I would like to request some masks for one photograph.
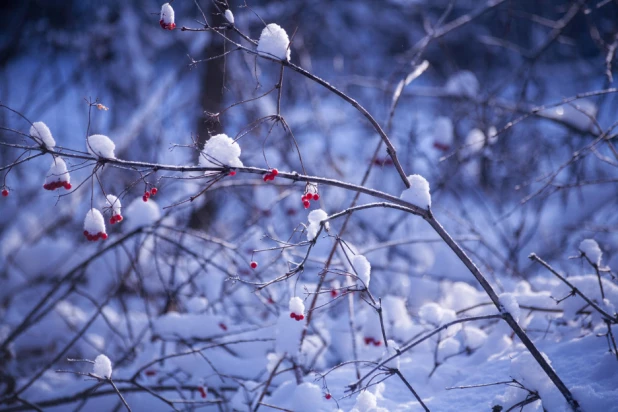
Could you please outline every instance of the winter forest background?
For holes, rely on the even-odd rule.
[[[508,0],[360,0],[356,1],[176,0],[169,5],[143,0],[7,2],[0,3],[0,409],[4,411],[193,411],[618,411],[618,284],[614,271],[618,264],[618,166],[615,65],[618,42],[618,2],[611,0],[512,1]]]

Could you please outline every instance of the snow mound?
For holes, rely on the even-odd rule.
[[[474,98],[478,95],[479,89],[479,83],[475,75],[469,71],[459,71],[450,77],[447,81],[445,89],[448,94],[455,96]]]
[[[115,215],[120,215],[121,213],[121,202],[120,200],[117,196],[110,194],[106,196],[106,206],[112,209],[112,214]]]
[[[199,159],[199,165],[203,167],[220,167],[224,166],[237,167],[242,167],[243,163],[239,159],[241,152],[240,146],[232,139],[225,134],[217,134],[219,135],[212,136],[205,144]]]
[[[358,396],[355,403],[354,408],[361,412],[368,412],[373,409],[377,407],[377,401],[376,396],[372,393],[364,389]]]
[[[352,264],[359,279],[362,283],[363,287],[369,287],[371,268],[370,262],[366,258],[365,256],[361,255],[356,255],[351,258]]]
[[[289,310],[291,314],[302,315],[304,315],[305,307],[305,306],[301,298],[297,297],[291,297],[289,301]]]
[[[285,30],[275,23],[271,23],[266,26],[261,33],[257,47],[257,51],[262,54],[277,58],[277,59],[289,61],[291,52],[289,46],[290,41]]]
[[[43,122],[39,121],[40,122],[34,122],[30,129],[30,136],[34,138],[37,143],[44,145],[47,149],[51,150],[55,147],[56,143],[52,135],[50,130],[47,125]]]
[[[579,246],[579,250],[594,264],[601,266],[602,252],[597,242],[593,239],[586,239],[581,242]]]
[[[95,359],[93,367],[93,373],[98,376],[104,378],[111,378],[112,370],[112,365],[110,360],[105,354],[99,354]]]
[[[297,386],[293,395],[293,410],[297,412],[314,412],[318,406],[322,403],[322,393],[320,387],[312,383],[306,382]]]
[[[434,302],[430,302],[425,304],[420,308],[418,313],[420,318],[425,322],[436,326],[440,325],[443,319],[444,315],[444,311],[442,307],[438,304]]]
[[[429,208],[431,205],[431,197],[429,184],[425,178],[417,174],[409,176],[408,177],[411,187],[403,191],[400,198],[405,201],[413,204],[422,208]]]
[[[104,135],[96,134],[88,137],[87,141],[87,145],[88,151],[91,155],[103,158],[114,159],[115,157],[114,151],[115,149],[115,145],[113,141],[108,137]]]

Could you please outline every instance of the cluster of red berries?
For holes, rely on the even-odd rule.
[[[312,200],[317,201],[320,199],[320,195],[318,193],[314,193],[306,192],[301,198],[304,208],[307,209],[310,207],[310,201]]]
[[[7,189],[3,189],[2,192],[1,191],[3,197],[7,197],[9,195],[9,191]]]
[[[72,186],[69,182],[56,181],[54,182],[48,183],[43,185],[44,189],[52,191],[57,189],[61,187],[63,187],[67,190],[71,190]]]
[[[291,314],[290,312],[290,318],[294,319],[298,321],[300,321],[304,319],[304,315],[302,314],[300,314],[298,315],[292,312]]]
[[[275,178],[278,174],[278,170],[276,168],[274,169],[273,169],[268,173],[263,176],[263,179],[265,182],[270,180],[274,180]]]
[[[200,394],[202,398],[206,398],[207,397],[207,393],[205,389],[202,385],[199,385],[197,388],[200,393]]]
[[[220,323],[219,324],[218,326],[222,329],[222,330],[227,331],[228,327],[222,322]]]
[[[258,267],[258,263],[254,261],[252,261],[250,262],[250,266],[252,269],[256,269]]]
[[[105,240],[109,237],[108,236],[105,232],[100,232],[96,234],[91,234],[87,231],[86,230],[83,232],[85,237],[90,241],[96,241],[100,239]]]
[[[156,187],[154,187],[149,191],[145,191],[143,196],[142,198],[144,202],[147,202],[148,200],[151,196],[155,196],[157,194],[158,190]]]
[[[448,151],[450,148],[450,146],[446,144],[436,141],[433,143],[433,147],[438,150],[444,152]]]
[[[370,345],[372,342],[375,347],[381,346],[382,342],[371,337],[366,337],[365,336],[364,341],[366,345]]]
[[[176,24],[172,22],[173,23],[166,23],[162,18],[160,21],[160,25],[163,29],[168,30],[173,30],[176,28]]]
[[[123,216],[119,214],[113,214],[111,218],[110,219],[110,224],[114,224],[122,221],[123,220]]]

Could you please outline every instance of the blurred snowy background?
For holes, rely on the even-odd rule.
[[[277,113],[277,92],[262,96],[278,82],[280,65],[239,50],[212,31],[182,31],[179,27],[202,28],[203,16],[229,38],[255,50],[232,30],[220,11],[231,9],[237,29],[257,41],[265,23],[278,23],[291,37],[291,61],[332,84],[364,106],[389,134],[406,174],[420,174],[430,182],[433,212],[500,293],[512,293],[520,307],[518,320],[586,411],[618,411],[618,357],[608,321],[550,272],[527,257],[534,252],[612,316],[618,303],[617,260],[618,152],[614,146],[617,108],[614,62],[618,39],[618,3],[609,0],[537,1],[406,0],[368,1],[173,1],[177,30],[163,30],[159,24],[160,3],[149,1],[5,1],[0,6],[0,102],[29,119],[0,108],[0,182],[10,195],[0,198],[0,405],[1,410],[122,410],[125,406],[108,382],[56,370],[90,373],[93,365],[66,361],[107,355],[113,366],[112,377],[132,410],[275,410],[265,404],[293,411],[346,410],[424,410],[400,377],[382,370],[364,393],[345,390],[383,357],[384,344],[368,294],[358,291],[343,295],[353,272],[341,250],[329,257],[336,239],[322,235],[300,273],[262,289],[259,285],[282,276],[305,257],[307,246],[261,251],[303,241],[307,212],[322,207],[329,215],[348,208],[356,192],[320,184],[320,198],[306,211],[301,200],[305,184],[281,179],[265,184],[258,175],[241,173],[221,180],[195,201],[178,204],[207,187],[204,179],[161,171],[143,178],[136,169],[105,167],[92,179],[94,164],[66,158],[74,193],[42,190],[51,157],[46,155],[7,169],[24,152],[6,144],[25,144],[30,122],[45,121],[59,146],[84,152],[86,135],[101,132],[114,140],[118,159],[177,165],[195,165],[207,136],[223,132],[238,139],[243,165],[301,172],[296,144],[280,125],[258,120]],[[386,337],[402,348],[442,324],[467,317],[498,313],[465,266],[422,219],[393,209],[370,209],[353,214],[341,237],[353,252],[363,254],[371,264],[370,294],[382,301]],[[518,404],[526,411],[568,411],[565,401],[504,322],[491,319],[452,326],[404,353],[397,367],[431,411],[506,410]],[[384,148],[371,160],[380,138],[364,117],[334,93],[291,70],[284,71],[280,111],[294,135],[307,174],[359,184],[372,164],[367,186],[399,197],[404,187]],[[103,191],[120,196],[125,221],[109,228],[106,242],[87,242],[83,235],[83,219],[90,207],[105,208]],[[305,323],[290,319],[289,298],[298,296],[308,310],[321,275],[326,279],[299,352],[297,337]],[[423,64],[427,69],[403,89],[390,125],[389,112],[398,82]],[[593,247],[583,258],[579,244],[586,238],[597,241],[603,254],[598,262]],[[341,233],[343,218],[330,222],[332,236]],[[89,111],[87,101],[97,100],[110,109]],[[141,196],[153,185],[159,192],[145,203]],[[446,388],[499,382],[503,384],[467,389]],[[377,200],[362,194],[359,205]]]

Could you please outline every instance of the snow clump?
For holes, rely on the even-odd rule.
[[[305,306],[302,300],[298,297],[292,297],[289,302],[290,317],[299,321],[304,319]]]
[[[602,257],[602,252],[597,242],[593,239],[586,239],[581,242],[579,246],[579,250],[595,265],[600,266]]]
[[[88,240],[95,241],[101,239],[105,240],[108,236],[106,233],[105,222],[100,210],[93,208],[87,212],[84,222],[84,236],[86,236]]]
[[[161,8],[160,19],[160,26],[164,29],[168,30],[172,30],[176,27],[175,20],[175,13],[172,7],[169,3],[164,3]]]
[[[237,167],[242,167],[244,163],[239,159],[241,152],[241,148],[236,142],[225,134],[218,134],[211,137],[205,144],[200,156],[199,165],[203,167],[220,167],[224,166]]]
[[[36,142],[45,146],[49,150],[53,150],[56,144],[50,130],[47,125],[43,122],[34,122],[30,129],[30,136],[34,138]]]
[[[423,208],[429,208],[431,205],[431,198],[429,184],[425,178],[417,174],[408,176],[408,180],[410,183],[410,188],[403,191],[400,197],[403,200]]]
[[[363,390],[358,396],[355,403],[354,408],[360,412],[368,412],[373,409],[377,407],[377,400],[375,395],[367,390]]]
[[[307,239],[312,242],[315,239],[320,228],[320,222],[328,218],[328,216],[325,211],[321,209],[317,209],[309,213],[308,218],[309,224],[307,227]],[[329,222],[325,222],[325,228],[327,232],[330,227]]]
[[[261,33],[257,47],[257,51],[262,54],[277,58],[277,59],[289,61],[290,57],[289,39],[285,30],[275,23],[271,23],[266,26]]]
[[[364,255],[356,255],[351,258],[352,264],[357,275],[359,279],[362,283],[363,287],[369,287],[370,278],[371,270],[371,265]]]
[[[104,135],[96,134],[88,137],[87,141],[87,145],[88,151],[91,155],[103,158],[115,159],[114,149],[115,151],[115,145],[113,141],[108,137]]]
[[[224,15],[226,19],[229,23],[234,24],[235,22],[234,16],[231,10],[229,9],[227,9],[224,14]]]
[[[106,206],[111,209],[112,213],[110,220],[110,224],[114,224],[123,220],[121,213],[121,203],[119,198],[114,195],[110,194],[106,196]]]
[[[62,158],[58,157],[53,159],[54,160],[46,176],[45,181],[43,188],[47,190],[54,190],[63,187],[67,190],[70,190],[72,187],[70,183],[70,176],[68,172],[67,166],[65,162]]]
[[[104,354],[99,354],[95,359],[93,367],[93,374],[103,378],[111,378],[112,371],[112,367],[110,359]]]
[[[479,90],[479,83],[475,75],[469,71],[459,71],[450,77],[447,82],[445,88],[446,92],[451,95],[471,98],[475,98],[478,94]]]

